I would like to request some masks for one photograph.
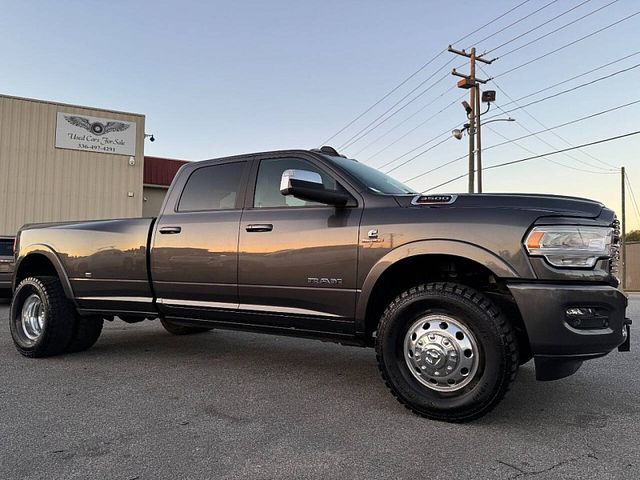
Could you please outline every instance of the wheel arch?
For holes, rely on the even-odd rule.
[[[20,255],[16,262],[15,271],[13,279],[13,291],[23,279],[32,276],[57,276],[61,283],[65,296],[75,303],[75,298],[72,287],[61,261],[55,252],[50,246],[43,244],[35,244],[24,248],[20,247]]]
[[[493,278],[499,282],[506,279],[519,277],[516,270],[504,260],[488,250],[469,243],[453,240],[427,240],[408,244],[394,249],[378,261],[370,271],[363,284],[356,308],[357,330],[367,344],[372,341],[371,336],[377,324],[377,319],[389,302],[413,283],[429,281],[442,281],[442,278],[432,278],[442,272],[442,265],[449,263],[468,270],[477,272],[478,276],[485,279]],[[510,302],[510,292],[505,288],[504,294],[491,298],[498,303],[506,299],[505,306]],[[516,305],[514,310],[509,311],[516,324],[521,323],[521,317]],[[528,344],[526,331],[519,328],[523,347]]]

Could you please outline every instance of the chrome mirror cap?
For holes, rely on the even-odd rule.
[[[319,185],[322,186],[322,179],[319,173],[305,170],[289,169],[283,172],[281,179],[280,190],[283,195],[290,195],[292,187],[291,180],[301,181]]]

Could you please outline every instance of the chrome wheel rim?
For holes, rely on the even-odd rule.
[[[46,315],[44,305],[40,297],[36,294],[32,294],[26,298],[23,304],[21,314],[21,328],[26,338],[32,342],[35,342],[43,332],[46,319]]]
[[[454,392],[463,388],[471,382],[477,373],[480,354],[475,337],[468,328],[455,319],[447,315],[439,314],[433,314],[419,318],[409,327],[404,340],[404,357],[409,370],[415,379],[428,388],[440,392]]]

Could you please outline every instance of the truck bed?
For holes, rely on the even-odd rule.
[[[55,253],[68,276],[69,281],[78,305],[80,309],[138,310],[153,312],[153,297],[147,267],[150,233],[156,218],[129,218],[120,219],[52,224],[29,225],[22,230],[20,236],[21,248],[32,250],[44,250]],[[45,236],[40,232],[44,229],[48,230]],[[96,292],[100,292],[100,299],[96,298]],[[46,237],[46,245],[40,241]]]

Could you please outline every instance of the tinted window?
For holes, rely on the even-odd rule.
[[[292,169],[312,171],[320,174],[325,188],[333,190],[340,189],[335,180],[317,168],[311,163],[301,159],[293,158],[283,158],[281,159],[274,159],[262,160],[259,167],[254,198],[254,207],[258,208],[273,207],[285,207],[318,206],[323,205],[315,202],[305,201],[294,197],[290,195],[284,196],[280,191],[280,186],[282,174],[285,170]]]
[[[237,162],[200,168],[192,173],[186,184],[179,202],[178,211],[197,211],[231,209],[235,208],[245,162]]]
[[[13,245],[14,243],[13,239],[0,239],[0,256],[11,257],[15,256],[14,255]]]

